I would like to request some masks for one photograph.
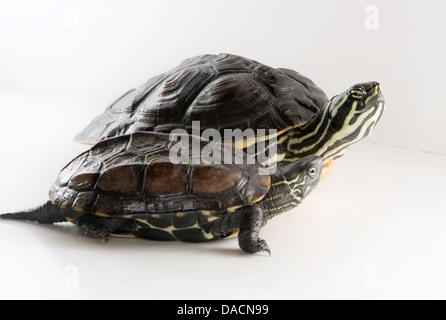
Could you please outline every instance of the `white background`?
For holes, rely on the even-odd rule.
[[[272,249],[272,256],[249,256],[239,252],[236,239],[206,244],[161,243],[132,239],[113,239],[107,245],[85,237],[70,225],[47,226],[0,221],[0,298],[272,298],[446,298],[446,260],[444,251],[446,222],[445,196],[446,162],[445,44],[444,39],[446,5],[441,1],[275,1],[116,1],[0,1],[0,211],[8,212],[32,207],[47,200],[47,191],[64,165],[87,147],[70,140],[121,93],[142,83],[150,77],[173,67],[185,58],[199,54],[227,52],[242,55],[273,66],[294,69],[311,78],[331,97],[358,82],[373,80],[381,82],[386,102],[386,111],[372,135],[351,148],[337,163],[337,168],[300,207],[270,222],[261,233]],[[379,29],[368,29],[366,8],[370,5],[379,10]]]

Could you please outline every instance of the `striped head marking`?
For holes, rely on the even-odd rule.
[[[343,93],[332,98],[325,113],[329,126],[329,130],[327,130],[326,143],[325,147],[320,149],[320,155],[324,158],[324,162],[340,157],[348,146],[368,136],[371,132],[383,113],[384,107],[384,100],[379,83],[375,82],[356,84]]]
[[[363,83],[355,85],[350,88],[343,93],[332,98],[330,102],[329,109],[330,117],[333,121],[333,126],[337,126],[341,129],[347,117],[349,121],[347,125],[353,126],[364,113],[371,114],[378,116],[378,120],[384,106],[384,100],[379,83],[375,82],[370,82],[368,83]]]
[[[322,158],[315,156],[310,156],[301,159],[293,163],[285,165],[281,168],[282,174],[290,188],[291,192],[295,199],[301,202],[317,185],[319,181],[322,170]]]

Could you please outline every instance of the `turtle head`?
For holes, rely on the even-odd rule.
[[[282,174],[291,191],[293,197],[300,202],[316,187],[320,179],[321,174],[322,170],[322,158],[317,156],[311,156],[300,159],[295,162],[286,164],[281,167]]]
[[[377,121],[382,112],[384,104],[384,100],[379,83],[375,82],[367,82],[354,85],[341,94],[336,96],[331,99],[328,109],[332,120],[333,120],[332,125],[337,126],[339,130],[345,124],[345,120],[349,119],[347,125],[352,126],[362,127],[363,123],[363,119],[359,119],[365,114],[369,115]],[[374,117],[376,114],[377,118]]]
[[[370,134],[383,113],[384,105],[384,99],[381,90],[380,84],[376,82],[368,82],[354,85],[343,93],[332,98],[329,103],[324,114],[328,125],[327,138],[325,147],[320,149],[320,155],[324,158],[324,162],[340,157],[348,146],[366,137]]]

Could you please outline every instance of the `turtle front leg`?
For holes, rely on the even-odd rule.
[[[256,203],[251,207],[246,209],[241,220],[240,225],[238,239],[240,248],[246,252],[251,253],[264,252],[268,252],[270,255],[270,249],[266,241],[260,238],[259,239],[260,228],[264,225],[263,218],[263,212],[261,208]]]

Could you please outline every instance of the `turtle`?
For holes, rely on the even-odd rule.
[[[212,143],[208,140],[192,135],[178,135],[155,132],[136,132],[102,140],[75,158],[62,169],[56,181],[49,191],[49,200],[39,207],[24,211],[0,215],[0,219],[10,219],[27,220],[47,224],[62,222],[72,222],[90,236],[105,239],[111,235],[130,236],[152,240],[178,240],[188,242],[198,242],[221,239],[238,235],[239,247],[247,253],[270,252],[267,242],[259,237],[260,228],[270,219],[297,206],[318,185],[322,168],[322,157],[310,156],[291,163],[285,163],[266,173],[261,165],[244,152],[223,143]],[[199,154],[193,152],[194,144],[199,145]],[[206,155],[212,155],[212,161],[207,160]]]
[[[269,133],[256,135],[255,139],[248,139],[242,134],[234,138],[233,145],[242,150],[258,141],[258,137],[277,146],[277,162],[292,162],[311,155],[323,157],[324,177],[333,167],[333,160],[342,156],[348,146],[366,137],[371,133],[384,111],[384,100],[379,82],[373,81],[356,84],[329,100],[326,95],[313,81],[294,70],[282,68],[274,68],[245,57],[226,53],[216,55],[208,54],[194,57],[186,60],[171,70],[153,77],[137,88],[128,91],[111,104],[103,113],[94,118],[88,126],[75,137],[76,141],[91,144],[112,137],[139,131],[170,132],[176,129],[182,129],[191,134],[199,135],[206,129],[216,129],[222,135],[226,129],[252,130],[256,133],[260,130],[265,130]],[[198,130],[193,129],[199,124]]]

